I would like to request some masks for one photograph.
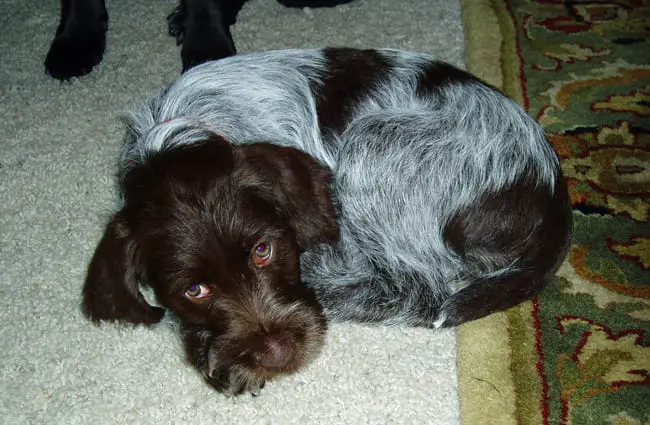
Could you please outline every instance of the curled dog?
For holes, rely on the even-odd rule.
[[[327,319],[437,328],[453,326],[514,306],[543,290],[567,253],[572,223],[567,191],[557,157],[539,125],[512,100],[465,72],[421,54],[402,51],[331,48],[316,50],[289,50],[243,55],[197,66],[131,114],[118,169],[123,206],[111,219],[90,263],[83,293],[83,310],[90,319],[150,324],[160,321],[166,308],[178,318],[188,359],[216,389],[228,393],[257,392],[268,379],[298,370],[314,358],[322,346]],[[153,289],[162,308],[148,304],[138,289],[139,281]]]

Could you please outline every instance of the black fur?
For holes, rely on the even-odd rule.
[[[55,79],[64,80],[89,74],[101,61],[105,50],[108,25],[108,14],[106,9],[105,0],[61,0],[61,15],[59,24],[44,63],[46,72]],[[181,50],[182,72],[196,65],[209,61],[235,55],[236,49],[230,29],[235,23],[237,16],[242,7],[248,0],[181,0],[179,4],[167,18],[169,34],[175,37],[178,45],[182,45]],[[353,0],[277,0],[286,7],[331,7]]]

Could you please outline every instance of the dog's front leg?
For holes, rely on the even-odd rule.
[[[219,59],[237,54],[230,28],[235,23],[237,15],[246,0],[182,0],[177,9],[168,16],[169,33],[177,38],[178,44],[182,44],[181,55],[183,72],[196,65],[212,60]]]
[[[211,330],[196,326],[181,324],[180,330],[187,361],[203,375],[205,381],[216,390],[229,396],[235,396],[247,393],[257,397],[266,382],[243,368],[236,365],[220,347],[224,342],[219,340]]]
[[[46,72],[53,77],[60,80],[65,80],[84,75],[92,71],[93,67],[101,62],[104,53],[106,41],[106,33],[108,26],[108,16],[104,0],[61,0],[61,16],[59,24],[45,61]]]

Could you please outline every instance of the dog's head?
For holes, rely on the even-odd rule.
[[[301,285],[299,259],[300,253],[312,245],[334,242],[339,233],[329,189],[331,177],[327,169],[300,151],[264,143],[233,145],[216,138],[202,142],[165,151],[132,168],[122,179],[124,206],[110,221],[90,263],[83,293],[83,311],[91,319],[150,324],[161,321],[163,309],[149,305],[138,289],[139,280],[152,287],[159,302],[188,326],[209,331],[212,341],[203,341],[209,366],[204,374],[222,373],[218,365],[242,368],[263,381],[279,373],[291,373],[313,357],[322,346],[325,324],[321,309],[312,292]]]

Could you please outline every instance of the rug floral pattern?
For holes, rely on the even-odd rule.
[[[520,415],[519,423],[641,425],[650,423],[650,25],[650,0],[497,0],[505,4],[503,19],[509,19],[516,35],[510,66],[515,70],[510,86],[517,87],[519,100],[544,127],[561,158],[563,171],[567,177],[574,211],[574,235],[569,257],[560,270],[554,284],[529,305],[535,342],[515,331],[511,333],[514,375],[519,407],[527,400],[536,404],[537,415]],[[524,396],[530,376],[518,372],[518,351],[535,344],[537,393]]]

